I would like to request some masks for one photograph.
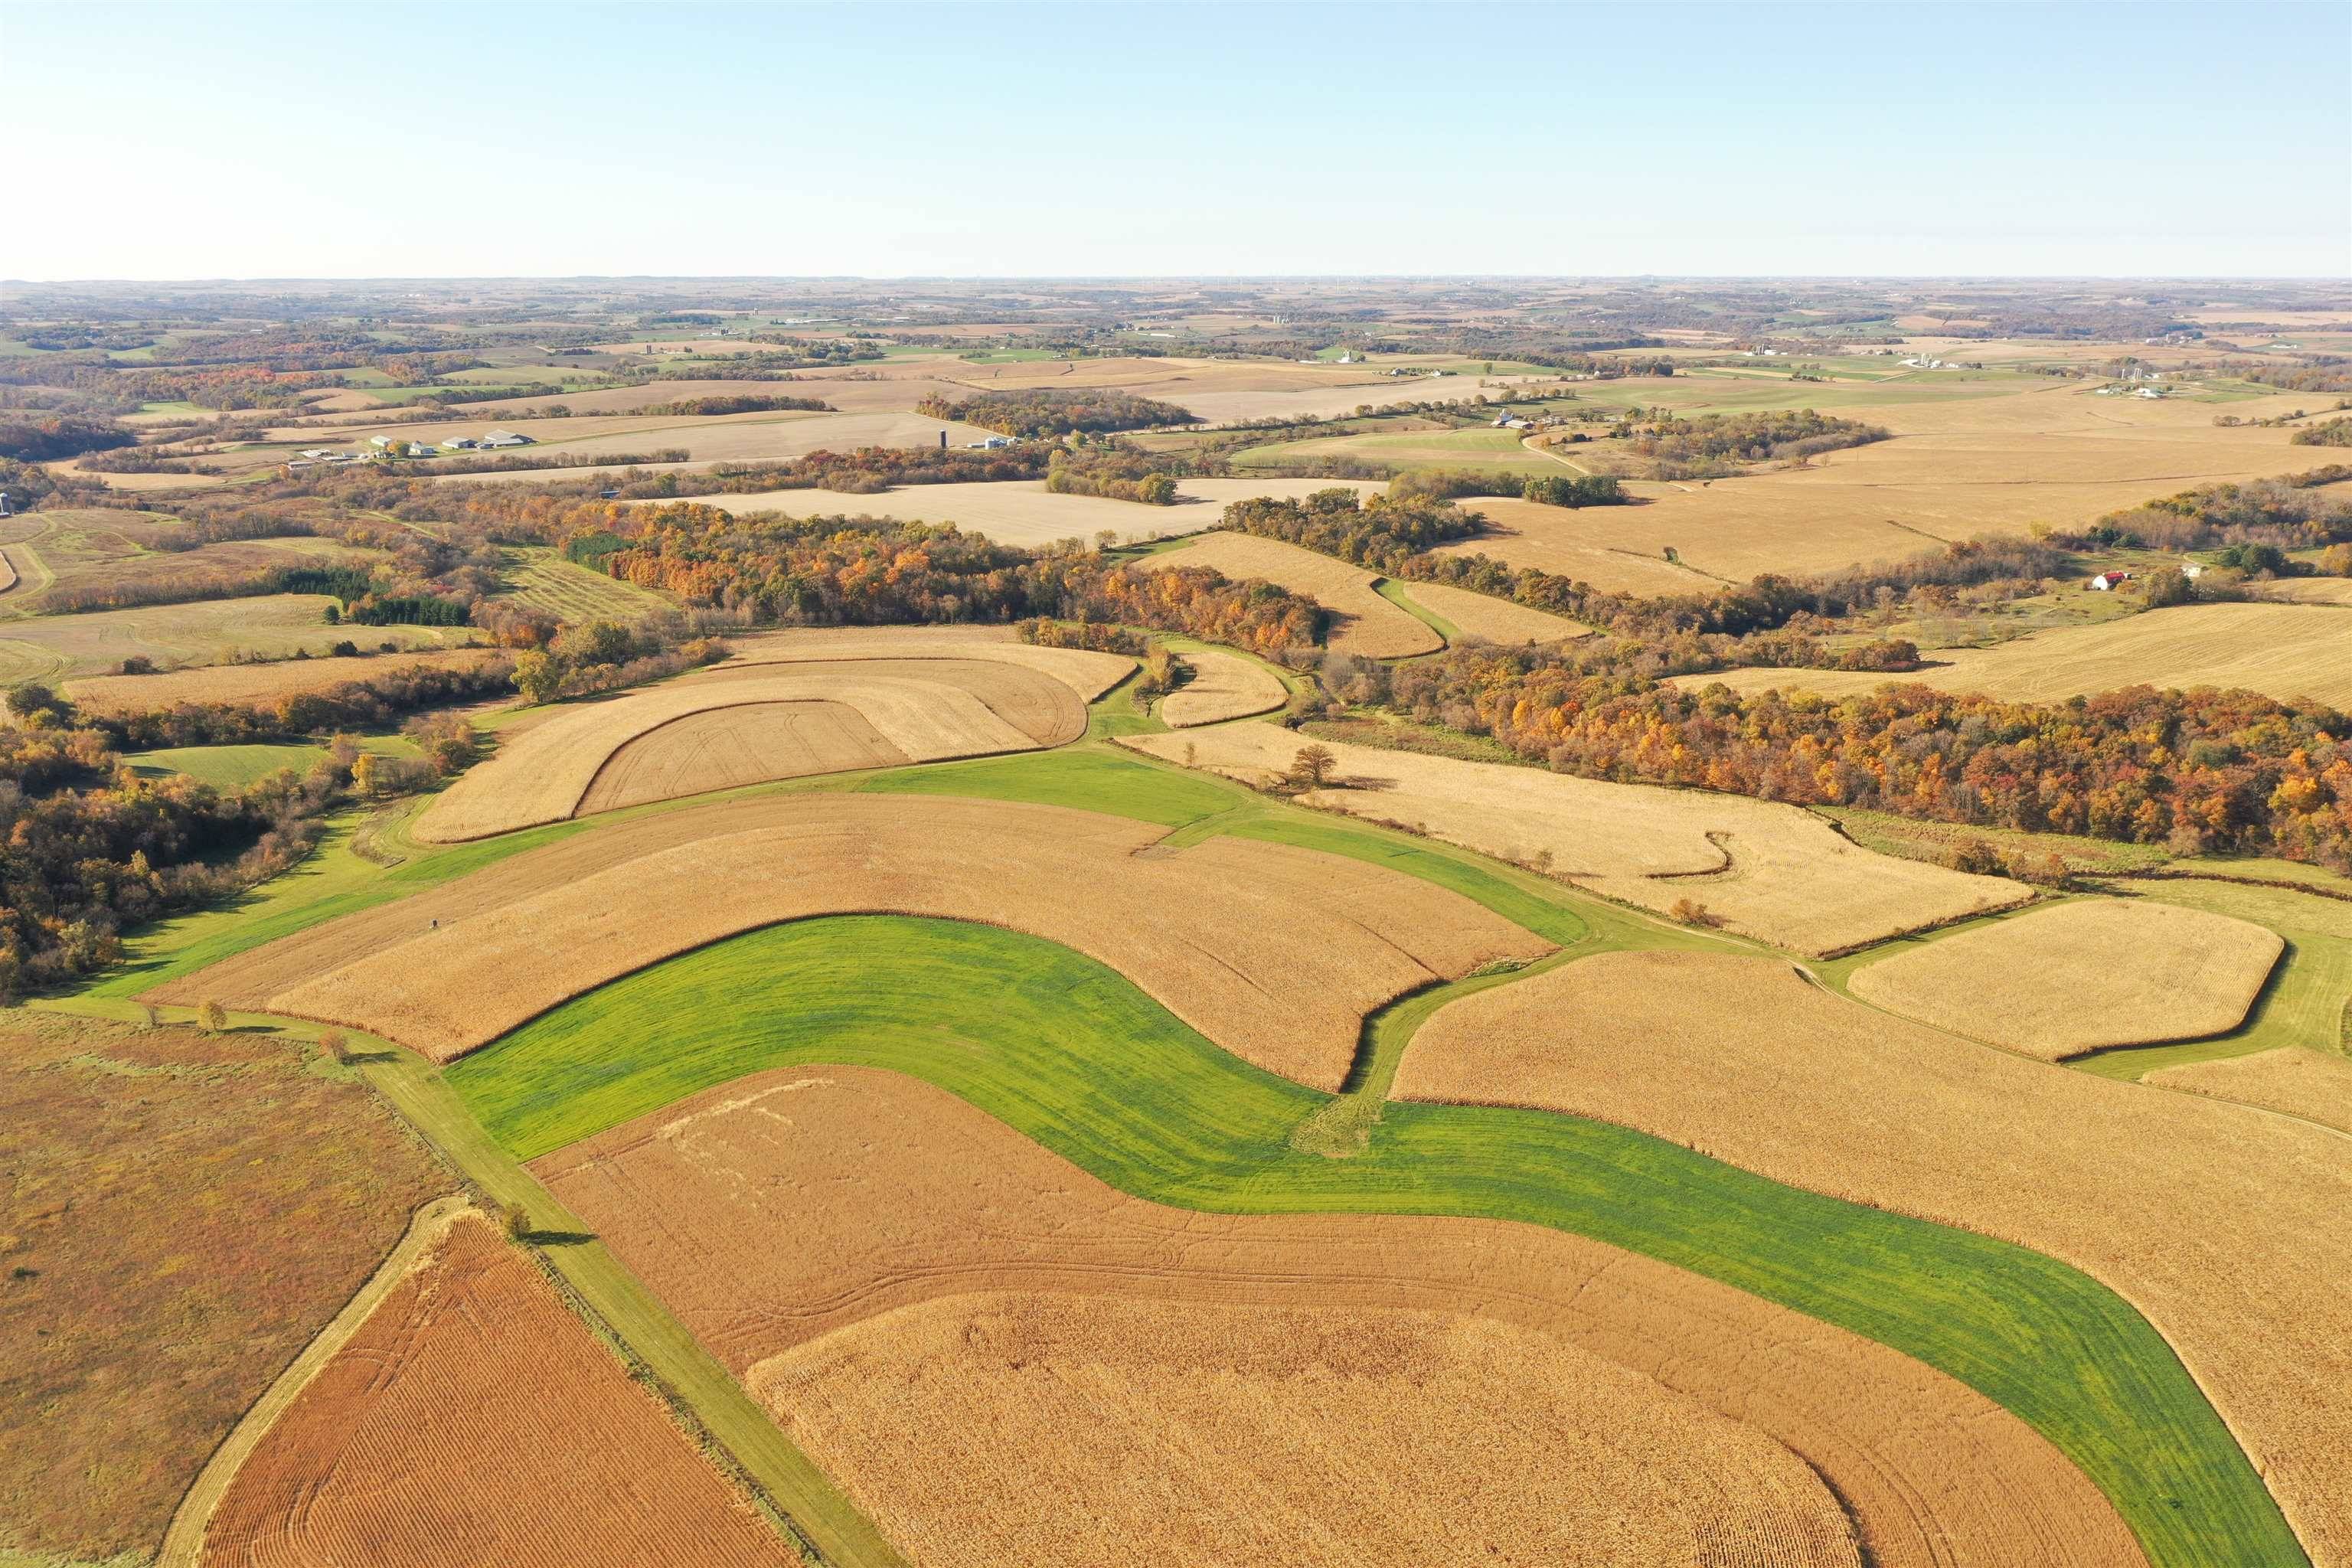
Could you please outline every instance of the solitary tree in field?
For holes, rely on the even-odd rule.
[[[200,1029],[208,1034],[216,1034],[226,1029],[227,1022],[226,1011],[218,1001],[207,998],[200,1002],[196,1010],[196,1022]]]
[[[162,1026],[163,1019],[159,1008],[154,1004],[142,1002],[138,1004],[143,1016],[145,1026],[151,1029]]]
[[[339,1065],[346,1064],[348,1058],[348,1038],[342,1030],[329,1027],[319,1037],[318,1043],[321,1050],[331,1061]]]
[[[1291,771],[1292,777],[1306,786],[1320,788],[1326,784],[1337,764],[1337,757],[1328,747],[1316,743],[1301,748],[1295,756]]]
[[[1719,924],[1719,919],[1703,903],[1686,897],[1677,899],[1670,910],[1670,917],[1679,923],[1698,928],[1711,928]]]
[[[502,1215],[503,1226],[508,1237],[520,1242],[529,1237],[532,1228],[528,1210],[521,1203],[509,1203],[504,1205]]]

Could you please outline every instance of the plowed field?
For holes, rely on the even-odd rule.
[[[2246,921],[2147,900],[2087,900],[2061,904],[1907,949],[1855,972],[1850,983],[1853,994],[1914,1019],[2050,1061],[2105,1047],[2191,1039],[2226,1032],[2242,1023],[2285,945],[2277,933]]]
[[[2006,879],[1970,876],[1863,850],[1801,810],[1736,795],[1585,780],[1537,768],[1460,761],[1326,741],[1339,760],[1333,786],[1303,796],[1308,805],[1402,826],[1492,855],[1529,865],[1611,897],[1662,912],[1687,898],[1729,928],[1798,952],[1824,954],[2027,900],[2031,890]],[[1262,782],[1286,770],[1303,742],[1297,734],[1271,724],[1239,724],[1188,737],[1124,736],[1121,743],[1177,762],[1191,749],[1195,764],[1251,782]]]
[[[2241,1443],[2321,1568],[2352,1562],[2352,1503],[2336,1462],[2352,1436],[2352,1168],[2341,1134],[2255,1110],[2098,1079],[1963,1044],[1845,1002],[1780,963],[1724,956],[1615,952],[1475,994],[1437,1013],[1405,1052],[1396,1092],[1411,1099],[1541,1107],[1630,1125],[1787,1184],[1994,1235],[2073,1263],[2130,1300],[2169,1341]]]
[[[946,1091],[889,1072],[831,1067],[775,1070],[713,1089],[533,1162],[533,1169],[925,1562],[1116,1559],[1087,1530],[1116,1527],[1132,1540],[1203,1530],[1189,1562],[1229,1549],[1257,1562],[1356,1562],[1379,1550],[1425,1562],[1505,1548],[1504,1560],[1769,1563],[1843,1560],[1842,1543],[1785,1478],[1793,1453],[1843,1497],[1878,1564],[2135,1564],[2139,1553],[2103,1498],[2029,1427],[1957,1383],[1885,1348],[1664,1264],[1540,1226],[1408,1215],[1195,1214],[1121,1194]],[[1545,1535],[1545,1517],[1581,1520],[1606,1555],[1591,1559]],[[1720,1523],[1715,1557],[1683,1542],[1692,1502]],[[1626,1484],[1628,1452],[1678,1479],[1664,1495]],[[1546,1474],[1577,1476],[1589,1499],[1557,1497]],[[1417,1415],[1396,1402],[1418,1381]],[[1615,1529],[1584,1510],[1615,1508]],[[1223,1479],[1192,1479],[1213,1458]]]
[[[365,1563],[373,1568],[441,1568],[455,1563],[789,1564],[800,1561],[780,1534],[706,1459],[520,1254],[476,1215],[457,1221],[432,1257],[389,1294],[349,1342],[321,1368],[245,1461],[210,1520],[201,1561],[208,1568],[279,1568]]]
[[[568,998],[660,959],[754,927],[832,912],[900,912],[985,921],[1059,941],[1118,970],[1189,1024],[1248,1061],[1318,1088],[1337,1088],[1353,1058],[1363,1015],[1396,994],[1500,958],[1538,956],[1551,945],[1456,894],[1380,867],[1285,846],[1219,837],[1175,853],[1156,848],[1160,826],[1049,806],[946,798],[814,795],[738,803],[646,818],[517,856],[440,889],[327,923],[234,958],[163,990],[330,1020],[383,1034],[444,1061],[478,1047]]]

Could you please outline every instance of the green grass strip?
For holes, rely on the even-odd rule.
[[[1352,1211],[1486,1216],[1546,1225],[1658,1258],[1864,1335],[1953,1374],[2025,1419],[2081,1467],[2137,1531],[2154,1568],[2278,1568],[2307,1560],[2253,1470],[2163,1339],[2118,1296],[2055,1259],[1998,1240],[1793,1189],[1621,1127],[1542,1111],[1402,1104],[1384,1107],[1378,1134],[1354,1159],[1329,1159],[1292,1147],[1292,1133],[1330,1100],[1246,1065],[1186,1026],[1112,970],[1054,943],[991,927],[874,915],[795,922],[746,934],[608,984],[446,1068],[446,1080],[494,1139],[517,1158],[530,1158],[754,1070],[832,1062],[908,1072],[958,1095],[1122,1191],[1176,1206],[1226,1212]]]

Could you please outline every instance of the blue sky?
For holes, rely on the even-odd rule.
[[[0,64],[16,196],[0,248],[0,276],[29,279],[647,274],[1066,276],[1448,273],[2309,275],[2352,275],[2352,5],[119,5],[0,0]]]

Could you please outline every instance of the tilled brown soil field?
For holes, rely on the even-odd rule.
[[[2241,1024],[2285,945],[2276,933],[2247,921],[2152,901],[2106,899],[2073,901],[1957,933],[1895,954],[1854,972],[1849,984],[1855,995],[1916,1020],[2049,1061],[2105,1047],[2189,1039],[2227,1032]]]
[[[1146,569],[1208,567],[1234,581],[1262,579],[1313,599],[1335,615],[1335,624],[1327,640],[1334,651],[1369,658],[1402,658],[1437,651],[1444,643],[1437,632],[1375,591],[1376,574],[1319,552],[1278,541],[1239,532],[1220,531],[1205,533],[1187,544],[1145,558],[1138,564]]]
[[[1875,854],[1842,837],[1827,823],[1798,808],[1728,795],[1582,779],[1541,769],[1442,758],[1327,741],[1339,761],[1332,787],[1307,793],[1306,804],[1406,828],[1547,872],[1610,897],[1663,912],[1686,899],[1729,929],[1807,955],[1827,954],[2026,901],[2032,892],[2020,884]],[[1174,762],[1190,752],[1195,765],[1260,784],[1287,771],[1303,741],[1297,733],[1269,723],[1246,723],[1185,737],[1122,736],[1122,743]]]
[[[524,1256],[477,1215],[459,1219],[415,1273],[394,1287],[350,1341],[312,1378],[241,1466],[206,1526],[201,1560],[205,1568],[278,1568],[364,1563],[375,1568],[604,1563],[768,1565],[800,1562],[779,1531],[698,1451],[656,1400],[570,1310]]]
[[[826,1066],[771,1071],[714,1089],[534,1162],[533,1169],[921,1562],[1117,1561],[1118,1550],[1047,1532],[1092,1529],[1195,1544],[1174,1559],[1297,1562],[1497,1560],[1758,1563],[1854,1560],[1784,1464],[1793,1454],[1834,1488],[1881,1568],[2140,1563],[2140,1553],[2102,1496],[2036,1433],[1959,1383],[1882,1346],[1659,1262],[1541,1227],[1491,1221],[1339,1214],[1255,1216],[1196,1214],[1124,1196],[944,1090],[886,1071]],[[1590,1557],[1543,1535],[1553,1511],[1589,1526]],[[1628,1481],[1627,1462],[1675,1478],[1664,1496]],[[1696,1549],[1685,1533],[1693,1507],[1718,1525]],[[1275,1542],[1237,1536],[1255,1521],[1278,1527]],[[1605,1528],[1582,1510],[1598,1500],[1618,1510]],[[1584,1501],[1557,1495],[1563,1475],[1591,1493]]]
[[[891,761],[929,761],[1022,751],[1066,742],[1085,732],[1085,706],[1070,687],[1024,662],[982,657],[747,663],[564,710],[528,730],[510,732],[499,752],[458,779],[418,817],[415,834],[425,843],[457,843],[583,814],[606,770],[618,762],[623,779],[601,793],[629,805],[752,782],[738,771],[762,752],[785,771],[761,775],[776,779],[874,764],[860,759],[874,753]],[[863,729],[812,722],[804,744],[785,737],[736,745],[707,772],[698,762],[719,760],[709,746],[714,723],[740,739],[761,720],[783,719],[812,703],[847,709]],[[721,710],[738,710],[733,718],[669,732],[677,721]],[[657,780],[668,793],[648,794]]]
[[[1262,666],[1239,655],[1195,650],[1181,656],[1192,671],[1192,679],[1162,700],[1160,717],[1171,728],[1181,729],[1270,711],[1282,707],[1289,695],[1281,679]]]
[[[2298,1117],[2352,1134],[2352,1059],[2299,1047],[2289,1047],[2233,1058],[2166,1067],[2147,1074],[2143,1083],[2212,1096]]]
[[[2237,1437],[2320,1568],[2352,1562],[2352,1494],[2343,1486],[2339,1458],[2352,1436],[2352,1167],[2342,1134],[2263,1111],[2065,1070],[1963,1042],[1852,1005],[1776,961],[1685,953],[1614,952],[1470,996],[1436,1013],[1406,1050],[1395,1089],[1405,1099],[1532,1106],[1621,1122],[1793,1185],[1992,1235],[2066,1260],[2122,1294],[2167,1336]]]
[[[1352,1061],[1363,1016],[1397,994],[1502,958],[1540,956],[1551,945],[1454,893],[1374,865],[1286,846],[1221,837],[1173,853],[1155,848],[1163,827],[1053,806],[951,798],[817,794],[745,801],[626,823],[510,858],[444,887],[297,933],[163,988],[167,995],[207,997],[367,1028],[446,1061],[576,994],[661,959],[754,927],[827,913],[888,912],[980,921],[1057,941],[1112,966],[1209,1038],[1259,1066],[1318,1088],[1337,1089]]]

